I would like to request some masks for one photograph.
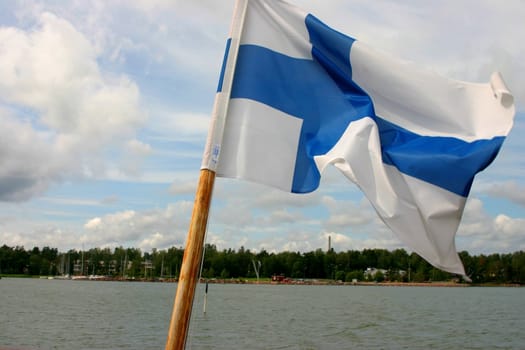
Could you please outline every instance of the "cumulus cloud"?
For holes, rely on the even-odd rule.
[[[249,231],[252,226],[255,222],[256,216],[251,207],[245,205],[243,200],[231,200],[219,206],[219,205],[212,209],[213,217],[211,217],[212,222],[215,222],[226,228],[234,229],[241,232]]]
[[[382,236],[378,235],[366,238],[349,236],[335,232],[324,232],[319,238],[320,238],[319,244],[327,243],[329,236],[331,240],[331,246],[335,251],[357,250],[361,250],[373,248],[393,250],[401,248],[408,249],[402,243],[391,234],[386,234]]]
[[[29,225],[24,230],[20,230],[20,227],[24,226],[24,223],[18,221],[16,228],[10,229],[9,228],[5,229],[0,224],[0,242],[9,246],[20,246],[29,249],[36,246],[41,247],[47,246],[50,247],[57,248],[61,251],[67,251],[73,247],[78,249],[82,248],[83,241],[79,238],[78,232],[69,228],[62,227],[58,227],[55,225]]]
[[[84,224],[83,241],[89,242],[90,246],[131,246],[140,248],[146,251],[151,251],[152,248],[165,249],[171,246],[182,246],[185,242],[188,224],[191,213],[192,203],[181,201],[175,204],[171,204],[164,208],[144,211],[126,210],[90,219]]]
[[[184,195],[195,194],[196,190],[197,184],[195,181],[191,181],[175,180],[170,186],[168,190],[169,193],[173,195]]]
[[[17,121],[11,118],[6,110],[0,109],[0,119],[2,123],[0,130],[0,200],[9,201],[19,201],[27,199],[37,193],[42,193],[53,181],[59,181],[67,170],[67,157],[60,158],[52,156],[61,153],[56,146],[48,142],[48,137],[45,133],[34,130],[30,123]]]
[[[100,217],[90,219],[88,222],[85,223],[84,228],[88,229],[96,229],[101,226],[102,221]]]
[[[299,194],[289,193],[279,190],[268,188],[264,186],[250,184],[244,189],[249,197],[253,199],[253,205],[260,208],[273,208],[277,206],[291,208],[304,208],[311,207],[318,204],[321,198],[321,194],[318,192],[314,192],[306,194]]]
[[[370,204],[365,200],[367,199],[362,200],[358,203],[348,200],[336,200],[335,198],[328,196],[324,196],[322,200],[323,205],[329,210],[329,218],[324,223],[325,228],[330,231],[346,231],[350,229],[365,226],[373,223],[377,216]]]
[[[280,209],[272,212],[271,212],[269,216],[268,216],[264,218],[268,220],[264,220],[260,223],[265,224],[263,223],[268,222],[275,225],[275,224],[284,223],[291,223],[296,222],[302,219],[304,219],[304,217],[302,213],[292,213],[291,211],[284,209]]]
[[[146,115],[141,111],[139,89],[135,83],[125,76],[111,76],[102,73],[97,62],[96,50],[90,41],[69,22],[48,12],[39,15],[38,24],[26,30],[10,27],[0,27],[0,116],[2,123],[0,134],[0,150],[2,166],[0,172],[0,201],[25,200],[44,191],[54,182],[59,182],[73,174],[81,176],[104,173],[104,150],[111,145],[125,144],[134,138],[136,129],[146,121]]]
[[[178,138],[186,138],[198,136],[199,137],[206,135],[209,127],[211,118],[209,113],[189,113],[181,112],[175,113],[171,112],[157,113],[157,118],[159,121],[159,126],[163,127],[165,134],[167,131]]]
[[[144,161],[152,152],[152,147],[148,144],[147,144],[135,139],[127,141],[124,145],[124,153],[122,157],[121,161],[119,165],[119,169],[124,175],[133,176],[137,176],[141,175]]]
[[[462,221],[458,230],[457,239],[457,245],[459,250],[465,250],[474,253],[511,252],[525,249],[525,237],[523,234],[523,228],[525,224],[525,219],[521,218],[513,218],[504,214],[500,214],[493,216],[488,213],[485,209],[482,201],[476,198],[472,198],[467,201]]]
[[[525,186],[521,186],[515,181],[506,181],[508,182],[498,183],[493,184],[488,188],[487,188],[485,192],[495,197],[507,199],[515,203],[525,207]]]

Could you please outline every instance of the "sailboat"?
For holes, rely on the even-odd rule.
[[[60,266],[58,270],[59,275],[58,273],[54,278],[55,279],[63,280],[67,280],[71,279],[70,272],[69,274],[69,269],[70,257],[68,252],[68,258],[66,264],[65,254],[61,254],[61,261]]]
[[[80,274],[78,275],[74,275],[70,278],[73,280],[86,280],[89,278],[85,275],[84,274],[84,250],[82,249],[81,257]]]

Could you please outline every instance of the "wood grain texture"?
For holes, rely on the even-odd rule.
[[[202,169],[200,173],[200,177],[195,199],[194,206],[185,249],[170,323],[165,350],[180,350],[184,349],[190,320],[194,296],[202,257],[203,247],[215,176],[213,171],[206,169]]]

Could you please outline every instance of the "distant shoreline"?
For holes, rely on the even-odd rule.
[[[250,284],[273,285],[302,285],[325,286],[366,286],[389,287],[522,287],[522,285],[505,283],[500,284],[494,283],[477,284],[475,283],[462,283],[450,281],[420,282],[343,282],[339,282],[327,280],[314,280],[300,281],[294,280],[283,282],[262,281],[244,280],[215,279],[207,281],[212,284]],[[204,279],[199,283],[205,283]]]
[[[286,279],[283,281],[273,281],[268,279],[260,280],[240,278],[220,279],[216,278],[208,279],[201,278],[199,283],[220,284],[224,284],[277,285],[285,286],[290,285],[319,286],[366,286],[389,287],[524,287],[517,283],[472,283],[449,281],[419,282],[367,282],[363,281],[351,282],[346,282],[329,280],[309,279]],[[60,276],[42,276],[12,275],[1,274],[0,278],[28,278],[48,280],[92,281],[134,282],[169,283],[176,283],[178,279],[172,278],[159,278],[155,279],[133,278],[110,277],[102,276],[74,276],[71,278],[64,278]]]

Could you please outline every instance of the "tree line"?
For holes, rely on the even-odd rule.
[[[270,278],[275,275],[281,275],[295,279],[326,279],[347,282],[373,280],[378,281],[421,282],[450,280],[458,276],[436,269],[416,254],[409,254],[403,249],[392,250],[378,249],[350,250],[343,252],[317,250],[309,252],[287,252],[271,253],[264,250],[256,253],[242,247],[238,250],[228,249],[220,251],[214,245],[206,244],[201,275],[205,278],[235,279],[246,278],[255,278],[258,272],[260,278]],[[7,275],[55,276],[94,275],[116,278],[137,278],[141,279],[178,278],[184,252],[182,248],[172,247],[166,250],[154,249],[150,252],[143,252],[137,248],[93,248],[85,251],[77,250],[59,252],[57,248],[37,247],[27,250],[22,246],[10,247],[4,244],[0,249],[0,274]],[[474,283],[525,283],[525,252],[521,251],[512,253],[471,256],[468,252],[464,251],[459,253],[467,274]],[[371,275],[366,272],[370,268],[376,269],[375,275]]]

